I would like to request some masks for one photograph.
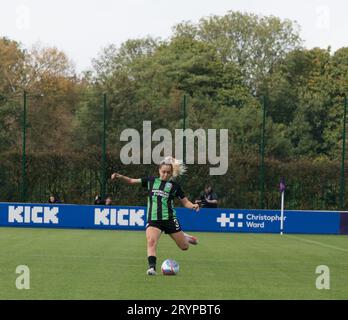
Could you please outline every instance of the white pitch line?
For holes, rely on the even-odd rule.
[[[348,252],[348,249],[343,248],[327,244],[317,241],[307,239],[292,235],[283,235],[287,237],[287,238],[294,239],[302,240],[302,241],[314,244],[324,247],[341,251]]]

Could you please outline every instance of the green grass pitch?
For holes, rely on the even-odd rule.
[[[167,276],[159,275],[151,277],[145,275],[147,267],[145,233],[128,231],[8,228],[0,228],[0,299],[116,299],[120,300],[137,299],[145,300],[156,299],[210,299],[214,300],[227,299],[348,299],[348,236],[342,236],[254,234],[216,233],[192,233],[199,238],[199,245],[190,247],[188,251],[180,251],[167,235],[162,235],[158,249],[158,270],[162,261],[167,258],[175,259],[180,264],[180,273],[176,276]],[[330,290],[317,290],[315,284],[318,276],[315,272],[318,265],[327,265],[330,269]],[[18,275],[15,271],[18,265],[27,265],[30,270],[30,290],[18,290],[15,285]]]

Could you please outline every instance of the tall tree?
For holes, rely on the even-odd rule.
[[[75,74],[74,67],[64,52],[60,51],[56,48],[44,47],[35,47],[28,52],[27,59],[27,68],[28,72],[26,88],[28,92],[28,121],[30,128],[28,131],[28,151],[45,151],[49,150],[53,152],[57,151],[61,152],[70,150],[71,146],[71,140],[69,136],[72,130],[73,119],[79,99],[79,80]]]
[[[253,14],[229,11],[225,16],[216,16],[216,15],[201,19],[197,25],[187,22],[182,23],[176,26],[174,30],[174,36],[183,35],[189,36],[201,40],[211,44],[217,49],[223,62],[231,61],[237,64],[241,68],[245,81],[255,93],[259,93],[261,84],[268,73],[272,71],[273,66],[288,53],[293,50],[300,47],[302,42],[299,35],[299,27],[295,22],[288,20],[282,20],[273,16],[260,16]]]
[[[25,61],[26,55],[20,44],[6,38],[0,38],[0,142],[0,152],[11,150],[12,148],[16,148],[18,140],[20,136],[20,108],[21,100],[18,96],[19,92],[21,94],[23,89],[26,75]]]

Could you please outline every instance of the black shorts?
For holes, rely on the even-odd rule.
[[[165,234],[171,234],[176,233],[182,231],[181,227],[177,218],[176,218],[169,220],[165,220],[151,221],[147,223],[146,228],[146,229],[149,227],[154,227],[161,230],[163,232],[165,232]]]

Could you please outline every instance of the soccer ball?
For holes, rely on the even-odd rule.
[[[162,264],[161,268],[163,275],[174,275],[178,274],[179,270],[179,264],[175,261],[171,259],[166,259]]]

